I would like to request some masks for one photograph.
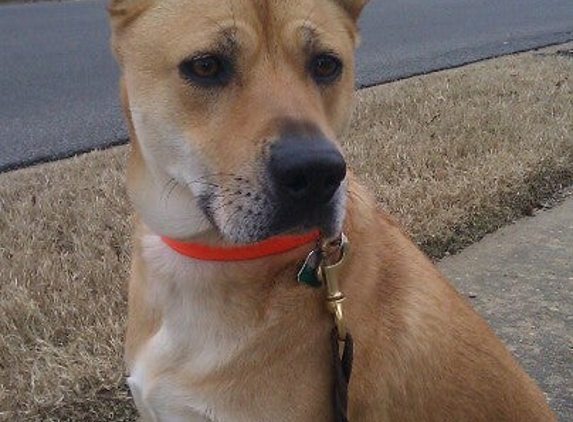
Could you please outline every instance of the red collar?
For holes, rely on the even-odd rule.
[[[180,242],[166,237],[162,237],[163,242],[167,244],[170,248],[183,255],[195,259],[207,261],[240,261],[257,259],[281,254],[290,251],[314,241],[315,243],[319,238],[319,230],[303,235],[299,235],[277,236],[255,244],[241,246],[219,247],[208,246],[203,244]]]

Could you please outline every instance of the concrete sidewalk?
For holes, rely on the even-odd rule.
[[[546,393],[552,407],[557,413],[562,422],[573,422],[573,196],[551,210],[539,212],[536,216],[523,219],[498,231],[466,249],[458,255],[446,258],[438,265],[458,290],[468,297],[477,310],[489,323]]]

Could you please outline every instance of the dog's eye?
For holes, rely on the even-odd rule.
[[[320,84],[326,84],[333,83],[340,75],[342,71],[342,63],[339,58],[332,54],[320,54],[313,58],[310,65],[310,72],[315,81]]]
[[[229,81],[231,74],[231,63],[223,57],[215,55],[200,55],[184,61],[179,65],[179,69],[182,76],[190,82],[203,86],[220,86],[224,85]]]

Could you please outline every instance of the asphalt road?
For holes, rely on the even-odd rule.
[[[117,69],[109,51],[109,35],[104,0],[87,0],[73,2],[0,5],[0,172],[123,142],[127,139],[117,98]],[[362,19],[363,43],[358,55],[357,86],[366,86],[472,62],[486,58],[573,40],[573,0],[373,0]]]

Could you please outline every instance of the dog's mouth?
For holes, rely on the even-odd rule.
[[[232,182],[225,186],[214,183],[198,197],[200,207],[207,218],[225,240],[235,244],[250,244],[262,241],[271,237],[289,234],[303,234],[317,229],[325,236],[332,236],[340,231],[344,215],[344,208],[346,196],[346,182],[341,185],[327,202],[320,203],[305,201],[293,201],[280,195],[280,193],[268,187],[253,188],[248,178],[238,176],[233,178]]]
[[[346,194],[345,183],[337,189],[329,200],[325,202],[317,202],[305,200],[295,201],[291,199],[283,199],[277,202],[276,210],[270,227],[271,231],[271,235],[288,232],[293,232],[298,233],[318,229],[324,237],[330,237],[336,234],[340,231],[344,215],[344,209]]]

